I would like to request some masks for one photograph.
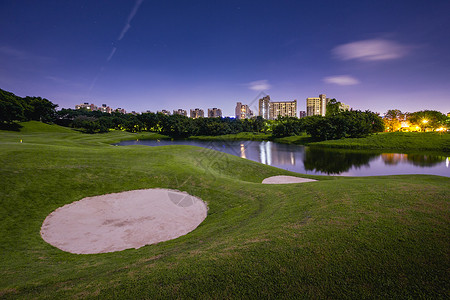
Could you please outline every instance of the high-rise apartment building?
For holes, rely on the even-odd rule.
[[[222,117],[222,114],[221,109],[215,108],[213,108],[209,109],[208,107],[208,117],[211,118]]]
[[[306,101],[307,110],[306,113],[307,116],[320,115],[325,116],[326,114],[326,107],[328,103],[330,100],[330,98],[326,98],[326,94],[320,94],[318,98],[307,98]],[[350,110],[350,106],[343,103],[341,103],[339,109],[340,107],[340,110],[346,111]]]
[[[237,102],[235,110],[235,115],[236,119],[248,119],[252,117],[253,115],[253,114],[249,106],[247,105],[242,104],[241,102]]]
[[[260,116],[264,119],[269,119],[270,117],[270,96],[268,95],[260,99],[259,100],[259,116]]]
[[[182,109],[177,109],[179,110],[173,110],[173,115],[180,115],[187,116],[187,111]]]
[[[259,115],[265,119],[269,119],[273,120],[280,116],[297,117],[297,100],[291,101],[287,101],[271,102],[269,94],[259,100]]]
[[[197,118],[204,117],[204,113],[203,109],[196,108],[194,109],[190,109],[190,117],[193,118]]]
[[[270,102],[269,111],[269,118],[272,120],[277,119],[279,116],[284,117],[297,117],[297,100],[293,100],[295,101],[272,102]]]
[[[327,99],[325,94],[320,94],[318,98],[307,98],[306,100],[307,116],[320,115],[325,116],[326,112],[326,106],[329,99],[328,97]]]
[[[306,111],[299,111],[299,118],[307,117],[306,116]]]

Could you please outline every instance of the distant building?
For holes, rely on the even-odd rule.
[[[84,102],[86,103],[80,104],[75,106],[75,109],[86,109],[90,111],[100,111],[102,112],[111,114],[114,111],[118,111],[123,113],[127,113],[126,112],[124,109],[119,108],[115,110],[105,104],[103,104],[99,107],[98,107],[94,104],[89,104],[88,102]]]
[[[173,115],[180,115],[187,116],[187,111],[182,109],[177,109],[179,110],[173,110]]]
[[[208,117],[211,118],[215,118],[220,117],[220,118],[222,117],[222,113],[221,109],[215,108],[213,108],[209,109],[208,107]]]
[[[253,114],[249,106],[247,105],[242,104],[241,102],[237,102],[235,110],[235,115],[236,119],[248,119],[252,117],[253,115]]]
[[[306,117],[306,111],[299,111],[299,118],[303,118]]]
[[[75,108],[75,109],[79,110],[77,109],[84,109],[82,108],[90,110],[90,104],[88,102],[84,102],[86,103],[76,105]]]
[[[259,100],[259,111],[258,115],[262,117],[264,119],[269,119],[270,115],[270,96],[268,95],[260,99]]]
[[[306,112],[307,116],[320,115],[325,116],[326,110],[326,105],[329,100],[329,99],[328,97],[327,99],[325,94],[320,94],[318,98],[307,98],[306,101],[306,108],[307,108]]]
[[[277,119],[279,116],[284,117],[297,117],[297,99],[292,101],[274,102],[270,102],[269,111],[269,118],[272,120]]]
[[[264,119],[268,119],[272,120],[277,118],[279,116],[297,117],[297,100],[291,101],[285,101],[271,102],[269,94],[259,100],[259,116],[263,117]]]
[[[126,110],[121,108],[118,108],[114,111],[116,112],[126,114]]]
[[[157,112],[157,113],[161,113],[165,115],[171,115],[171,112],[168,110],[162,109],[164,110],[158,111]]]
[[[308,98],[306,99],[307,111],[307,116],[320,115],[325,116],[326,114],[326,107],[328,103],[331,99],[330,98],[326,98],[326,94],[320,94],[318,98]],[[350,110],[350,106],[343,103],[340,104],[340,109],[344,111],[346,111]]]
[[[111,113],[112,111],[112,109],[108,106],[106,104],[102,104],[102,106],[97,109],[100,111],[106,113]]]
[[[340,109],[343,111],[348,111],[350,110],[350,106],[343,103],[340,104]]]
[[[190,117],[195,119],[196,118],[204,117],[204,111],[202,109],[196,108],[194,109],[190,109]]]

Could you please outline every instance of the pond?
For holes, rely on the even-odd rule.
[[[370,151],[342,150],[317,148],[296,145],[275,143],[270,141],[208,141],[186,140],[139,140],[135,141],[125,141],[115,145],[140,145],[155,146],[178,145],[189,145],[207,148],[223,152],[272,166],[299,173],[319,175],[365,176],[415,174],[429,174],[450,177],[449,157],[438,155],[393,153],[385,153]]]

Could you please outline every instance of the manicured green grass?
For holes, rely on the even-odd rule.
[[[262,178],[274,175],[300,175],[211,150],[189,146],[110,146],[120,140],[155,136],[118,132],[90,135],[54,128],[43,132],[32,123],[25,124],[22,132],[0,132],[0,284],[0,297],[28,299],[105,298],[137,299],[150,298],[312,298],[448,298],[450,273],[449,248],[450,229],[449,214],[450,179],[444,177],[420,175],[353,178],[337,177],[303,176],[320,180],[312,183],[284,185],[261,185]],[[83,255],[66,253],[44,242],[39,233],[41,224],[47,215],[55,209],[84,197],[123,191],[156,187],[178,189],[199,197],[208,203],[208,217],[196,230],[175,240],[114,253]]]
[[[400,150],[402,151],[407,150],[422,150],[433,151],[450,152],[450,134],[446,133],[443,134],[439,133],[427,133],[405,132],[396,132],[392,133],[378,133],[365,138],[353,138],[325,141],[308,144],[311,146],[339,148],[364,149],[377,149]]]

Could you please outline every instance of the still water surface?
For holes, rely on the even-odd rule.
[[[360,176],[392,175],[407,174],[430,174],[450,177],[449,157],[437,155],[391,153],[384,153],[368,151],[321,149],[295,145],[274,143],[270,141],[212,141],[178,140],[173,141],[167,140],[141,140],[137,141],[124,141],[116,145],[140,145],[155,146],[178,145],[190,145],[208,148],[287,170],[304,174],[327,175]]]

